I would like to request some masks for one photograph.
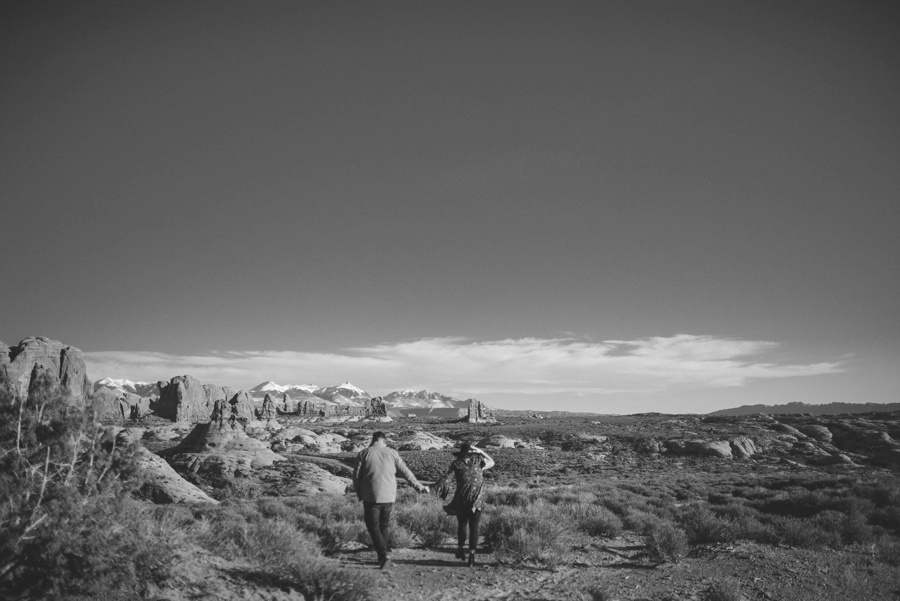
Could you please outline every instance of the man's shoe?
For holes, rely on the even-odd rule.
[[[474,550],[470,550],[469,552],[468,559],[468,566],[470,567],[474,567],[476,562],[475,560],[475,556],[476,554]]]
[[[466,560],[466,555],[464,550],[463,547],[459,547],[456,552],[455,554],[455,558],[464,561]]]
[[[392,567],[392,563],[390,557],[386,557],[382,560],[381,560],[379,565],[380,569],[384,570],[388,570]]]

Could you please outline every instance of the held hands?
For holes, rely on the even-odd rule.
[[[430,488],[426,485],[419,483],[415,484],[415,489],[420,493],[428,493]]]

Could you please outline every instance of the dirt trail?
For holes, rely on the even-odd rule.
[[[396,549],[392,556],[393,568],[387,571],[378,570],[371,549],[345,553],[338,558],[349,569],[366,571],[382,584],[374,593],[378,601],[430,601],[515,599],[542,601],[590,600],[587,589],[600,585],[614,599],[624,601],[705,601],[713,582],[727,580],[737,583],[745,601],[803,601],[900,600],[900,570],[869,562],[863,552],[851,557],[827,551],[820,552],[784,547],[767,547],[749,543],[708,547],[698,554],[673,563],[657,565],[647,562],[632,541],[619,540],[607,545],[587,545],[554,571],[531,567],[515,567],[501,563],[490,553],[479,555],[477,567],[471,568],[453,557],[453,547],[446,547],[440,550]]]

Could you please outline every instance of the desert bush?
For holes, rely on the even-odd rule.
[[[683,510],[678,518],[679,524],[684,530],[690,542],[694,544],[725,542],[731,539],[732,535],[729,523],[718,518],[716,514],[707,507],[702,505],[691,505]]]
[[[578,530],[592,536],[606,536],[613,537],[621,534],[623,527],[622,520],[615,514],[603,506],[593,504],[576,502],[560,505],[563,515],[571,519]]]
[[[499,559],[516,563],[533,561],[551,568],[556,567],[565,550],[563,543],[563,537],[569,527],[565,520],[559,520],[551,505],[538,501],[525,507],[499,507],[491,511],[490,519],[484,529],[484,537],[494,550]]]
[[[397,523],[419,538],[422,545],[428,548],[436,548],[442,545],[445,539],[455,534],[455,521],[447,515],[443,510],[442,502],[437,498],[429,496],[422,496],[409,503],[396,504],[394,510]]]
[[[611,601],[615,598],[613,593],[607,585],[600,583],[591,583],[584,588],[584,592],[590,601]]]
[[[883,536],[874,542],[874,550],[876,559],[881,562],[894,567],[900,567],[900,541],[893,537]]]
[[[832,510],[825,510],[816,515],[812,521],[822,530],[835,534],[838,539],[845,544],[862,543],[871,541],[873,537],[873,531],[862,514],[856,511],[852,511],[848,514]]]
[[[321,558],[301,556],[286,558],[282,561],[271,564],[264,564],[246,571],[241,575],[248,581],[286,589],[292,589],[300,593],[304,599],[328,601],[369,601],[373,598],[372,591],[376,589],[376,583],[371,576],[358,570],[345,570],[332,560]]]
[[[413,548],[417,543],[415,536],[407,528],[395,521],[395,522],[391,524],[390,533],[390,543],[393,549],[402,548]],[[360,542],[367,542],[367,540],[359,541]],[[368,535],[366,532],[366,538]]]
[[[773,527],[779,540],[787,544],[798,547],[814,549],[819,549],[829,546],[836,546],[840,544],[840,533],[828,530],[824,530],[812,520],[791,517],[777,516],[770,516],[768,521]]]
[[[894,531],[900,535],[900,501],[898,505],[892,506],[879,507],[872,512],[870,519],[871,523]]]
[[[312,557],[321,555],[318,537],[310,533],[299,530],[291,523],[282,519],[254,518],[248,519],[232,507],[222,507],[219,511],[211,512],[193,528],[196,542],[208,550],[229,559],[245,559],[251,562],[265,564],[278,561],[282,558],[297,555]]]
[[[720,506],[712,508],[715,514],[722,520],[727,522],[731,540],[750,540],[762,543],[775,543],[779,540],[773,527],[760,521],[761,515],[755,510],[744,505],[731,504],[724,506]]]
[[[141,506],[127,497],[142,484],[135,446],[117,443],[111,431],[98,426],[91,410],[74,406],[68,396],[45,377],[38,377],[26,398],[16,398],[7,390],[0,391],[0,597],[54,596],[63,590],[90,595],[98,585],[113,594],[135,595],[151,580],[165,579],[171,561],[166,539],[154,540],[154,530]]]
[[[729,578],[715,580],[712,582],[707,592],[707,601],[742,601],[743,597],[741,593],[739,584],[736,580]]]
[[[649,555],[657,561],[670,561],[674,562],[686,556],[689,548],[686,533],[672,524],[660,522],[650,527],[646,533],[646,542]]]
[[[532,500],[534,493],[528,490],[510,487],[493,487],[488,489],[485,498],[487,504],[494,505],[518,506],[523,507],[529,504]]]

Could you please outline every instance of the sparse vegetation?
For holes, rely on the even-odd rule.
[[[238,478],[214,492],[220,506],[152,506],[131,496],[141,483],[134,447],[120,444],[87,415],[36,389],[26,404],[0,398],[2,456],[0,460],[0,567],[0,594],[9,599],[48,596],[85,600],[102,590],[106,599],[151,597],[177,576],[176,554],[193,549],[233,563],[230,574],[250,585],[273,586],[312,598],[358,601],[369,599],[375,582],[365,571],[341,569],[341,561],[370,543],[359,505],[353,496],[274,497],[260,480]],[[487,490],[481,550],[510,569],[554,569],[561,565],[578,565],[578,554],[609,552],[621,566],[679,562],[679,569],[728,545],[789,545],[805,553],[849,551],[859,557],[834,578],[863,592],[870,573],[893,573],[900,565],[900,485],[895,475],[860,471],[794,470],[774,464],[755,464],[657,455],[649,458],[631,453],[624,437],[611,436],[601,444],[610,455],[601,459],[591,456],[590,438],[578,435],[583,431],[605,435],[593,422],[573,420],[555,426],[523,424],[474,428],[461,424],[434,424],[447,439],[474,439],[488,431],[529,440],[545,449],[490,449],[497,463]],[[451,553],[457,524],[443,512],[441,500],[402,489],[393,511],[392,547]],[[446,451],[403,451],[407,463],[426,482],[443,475],[453,456]],[[716,577],[704,591],[709,601],[741,600],[741,581]],[[576,593],[593,600],[613,598],[614,584],[581,582]],[[331,471],[344,474],[350,469],[332,461]],[[698,431],[706,424],[691,422]]]

